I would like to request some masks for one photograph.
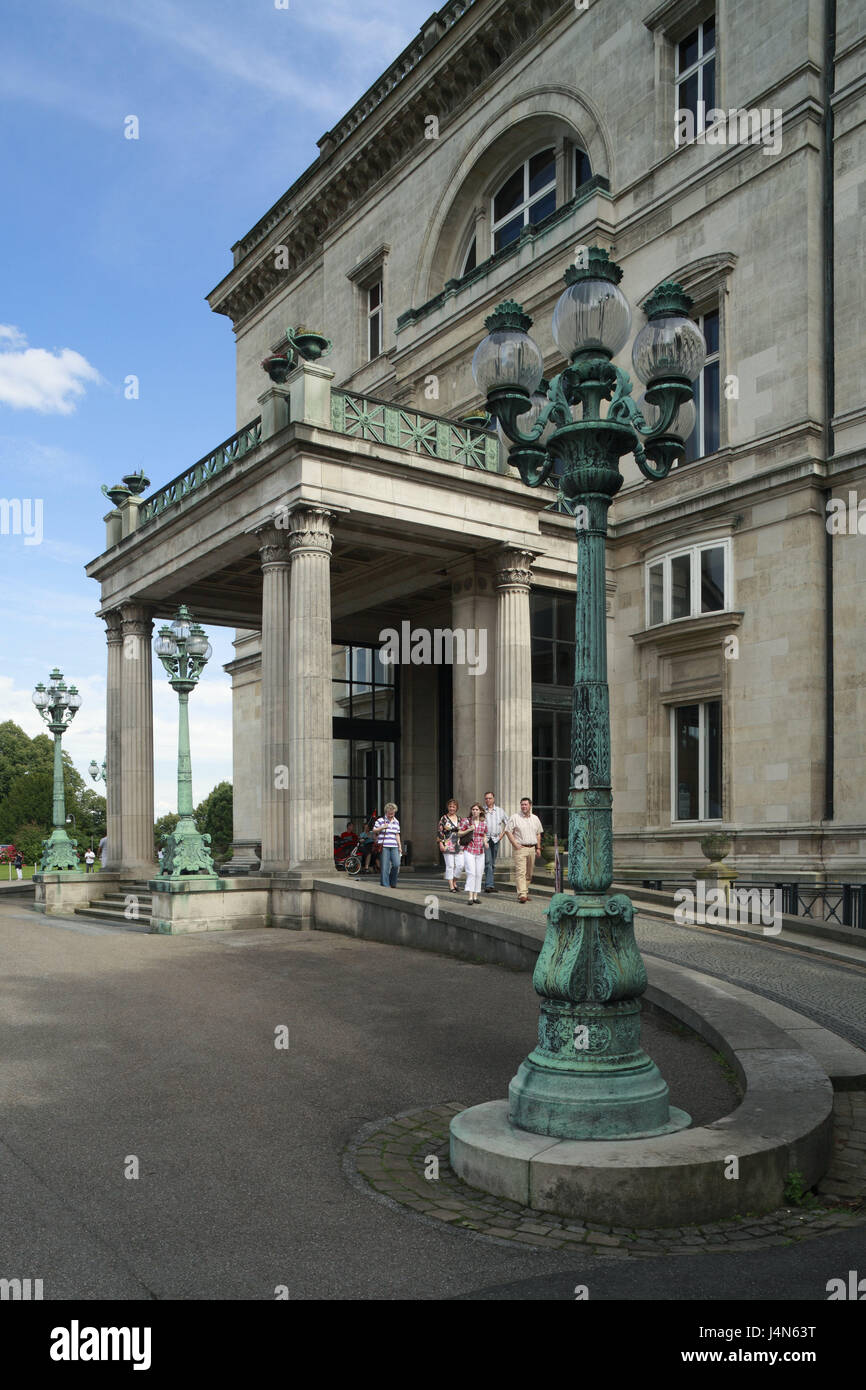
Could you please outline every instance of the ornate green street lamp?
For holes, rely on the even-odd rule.
[[[218,877],[209,850],[210,836],[199,832],[194,823],[188,713],[189,693],[196,687],[201,673],[213,652],[203,628],[195,621],[185,605],[180,605],[174,623],[161,626],[154,644],[155,651],[169,676],[169,682],[179,697],[178,776],[178,822],[173,833],[166,837],[160,877],[176,879],[195,877]]]
[[[636,337],[631,360],[647,391],[641,403],[633,401],[629,376],[611,360],[628,340],[632,312],[618,285],[623,273],[601,248],[591,247],[584,266],[569,267],[553,317],[553,337],[570,366],[544,384],[542,353],[527,332],[532,320],[514,300],[500,304],[486,322],[489,333],[476,350],[472,364],[475,380],[512,447],[508,456],[526,484],[536,488],[554,474],[565,509],[575,516],[577,540],[576,656],[572,722],[572,785],[569,796],[569,893],[555,894],[547,911],[548,928],[532,981],[541,998],[538,1044],[522,1064],[509,1087],[509,1121],[520,1129],[565,1139],[617,1139],[656,1135],[687,1127],[690,1117],[669,1106],[668,1088],[655,1064],[640,1048],[640,997],[647,985],[646,969],[634,939],[632,902],[625,894],[609,894],[613,876],[609,700],[607,678],[605,560],[608,508],[623,482],[618,458],[631,452],[645,477],[661,480],[681,457],[694,421],[691,384],[702,369],[707,345],[688,312],[692,302],[673,281],[662,284],[643,305],[647,321]]]
[[[104,759],[101,765],[97,764],[96,760],[92,760],[89,766],[89,773],[92,779],[98,783],[100,780],[106,783],[106,763]]]
[[[50,837],[43,842],[43,853],[38,872],[81,871],[76,850],[77,840],[70,840],[66,829],[66,818],[62,755],[62,734],[69,726],[81,704],[81,697],[74,685],[67,687],[60,669],[56,668],[50,672],[48,689],[40,682],[35,688],[32,697],[33,702],[54,737],[53,804],[53,828]]]

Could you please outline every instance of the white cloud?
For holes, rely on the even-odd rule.
[[[26,336],[14,325],[0,325],[0,403],[16,409],[31,409],[43,413],[71,414],[79,398],[84,395],[87,383],[102,382],[101,374],[77,351],[66,348],[54,352],[26,347]]]

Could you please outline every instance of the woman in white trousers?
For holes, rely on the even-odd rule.
[[[457,892],[456,879],[458,875],[464,872],[464,855],[460,840],[460,832],[467,829],[468,823],[465,819],[461,819],[458,814],[459,807],[456,800],[452,799],[447,803],[444,815],[440,819],[437,835],[439,847],[445,859],[445,878],[449,885],[450,891]]]
[[[476,802],[470,809],[468,828],[470,832],[464,851],[464,860],[466,871],[465,891],[469,894],[468,904],[473,905],[479,903],[485,860],[485,850],[488,840],[486,823],[481,805]]]

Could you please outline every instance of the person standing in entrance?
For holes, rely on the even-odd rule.
[[[468,830],[468,822],[458,816],[459,809],[458,802],[453,798],[446,803],[445,812],[438,823],[437,834],[438,846],[445,859],[445,878],[449,885],[450,891],[457,892],[456,880],[458,875],[464,871],[464,855],[460,838],[461,833]]]
[[[397,806],[393,803],[387,803],[384,809],[385,815],[377,820],[373,829],[378,844],[381,863],[381,885],[395,888],[397,884],[402,847],[399,823],[396,818]]]
[[[503,809],[496,804],[494,792],[488,791],[484,797],[485,806],[484,815],[487,827],[488,842],[485,852],[484,893],[495,893],[494,874],[499,845],[504,832],[508,817]]]
[[[528,901],[528,891],[536,858],[541,856],[541,837],[544,830],[539,819],[532,811],[531,798],[523,797],[520,803],[520,813],[509,818],[505,833],[514,848],[514,854],[517,894],[518,901],[524,903]]]

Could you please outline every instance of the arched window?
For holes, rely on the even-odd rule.
[[[510,174],[493,196],[491,210],[491,251],[495,253],[518,239],[524,227],[537,224],[556,209],[556,164],[554,147],[550,147],[537,153],[526,160]]]

